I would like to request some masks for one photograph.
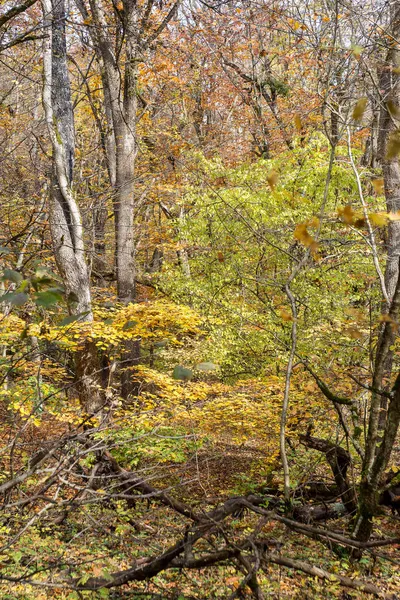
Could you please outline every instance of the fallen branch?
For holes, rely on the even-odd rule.
[[[336,484],[343,501],[344,506],[349,514],[354,514],[357,508],[357,504],[354,487],[350,485],[347,479],[347,471],[351,461],[349,453],[342,447],[327,440],[319,438],[313,437],[307,434],[302,434],[299,436],[301,442],[308,447],[323,452],[332,470]]]
[[[383,594],[379,588],[372,584],[366,583],[361,580],[356,579],[331,573],[320,567],[314,566],[302,561],[296,560],[278,555],[274,554],[268,554],[265,559],[271,563],[301,571],[315,577],[332,582],[337,582],[342,586],[368,593],[381,598],[386,598],[389,600],[390,596]]]

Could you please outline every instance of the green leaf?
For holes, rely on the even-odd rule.
[[[196,365],[196,369],[198,369],[206,372],[215,371],[218,367],[219,366],[211,362],[203,362]]]
[[[353,44],[351,48],[353,55],[358,61],[364,49],[362,46]]]
[[[21,274],[17,271],[5,268],[4,271],[3,276],[3,280],[7,280],[12,282],[16,284],[19,284],[22,280],[23,278]]]
[[[162,340],[155,342],[154,345],[155,348],[162,348],[167,346],[168,344],[168,340]]]
[[[42,306],[46,308],[55,304],[63,299],[63,297],[61,293],[53,291],[47,291],[43,292],[38,292],[35,297],[34,300],[37,306]]]
[[[76,315],[71,315],[63,319],[59,324],[61,326],[65,326],[73,323],[79,320],[84,317],[90,313],[90,311],[86,311]]]
[[[0,254],[8,254],[12,251],[9,248],[0,246]]]
[[[27,302],[29,298],[27,294],[23,293],[7,293],[0,297],[0,302],[1,302],[9,303],[15,306],[21,306]]]
[[[30,286],[30,282],[29,279],[24,279],[19,286],[18,289],[19,292],[24,292],[27,290],[29,291]]]
[[[10,553],[13,559],[16,564],[20,564],[18,563],[20,562],[22,557],[23,557],[23,553],[20,551],[15,551]]]
[[[127,321],[122,328],[123,331],[129,330],[133,328],[137,325],[137,321]]]
[[[193,376],[193,372],[189,369],[179,365],[176,365],[173,371],[173,378],[177,380],[189,381],[192,377]]]

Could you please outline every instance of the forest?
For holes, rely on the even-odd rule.
[[[6,600],[85,600],[134,598],[138,600],[340,600],[400,597],[400,0],[0,0],[0,598]]]

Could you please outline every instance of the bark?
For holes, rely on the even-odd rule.
[[[43,91],[43,101],[45,116],[53,151],[53,169],[50,194],[49,222],[57,266],[62,277],[70,312],[76,315],[81,315],[81,320],[93,321],[89,275],[85,254],[82,223],[80,211],[72,192],[75,144],[73,115],[70,85],[67,66],[65,28],[66,12],[63,0],[42,0],[44,26],[49,36],[44,40],[43,49],[44,80]],[[101,371],[98,367],[97,352],[93,344],[86,343],[83,351],[76,354],[77,374],[82,376],[77,383],[78,391],[83,408],[90,413],[98,412],[105,402],[98,383]]]
[[[381,67],[379,79],[379,88],[382,94],[379,127],[378,150],[382,165],[387,207],[388,212],[397,212],[400,208],[400,165],[397,156],[393,158],[387,155],[387,148],[391,138],[398,126],[398,122],[394,115],[394,110],[389,111],[388,104],[394,107],[399,104],[400,94],[400,76],[394,70],[400,63],[400,49],[397,41],[390,44],[384,63]],[[399,272],[400,244],[400,222],[389,222],[388,230],[386,275],[385,273],[386,287],[390,299],[393,299]],[[400,33],[400,2],[396,0],[391,9],[390,40],[398,40]]]
[[[124,73],[114,52],[112,39],[109,34],[104,7],[101,0],[89,0],[90,8],[95,27],[89,29],[100,64],[104,92],[105,110],[108,127],[105,143],[108,157],[107,161],[111,184],[114,189],[113,200],[114,204],[116,257],[115,258],[118,294],[118,298],[125,303],[135,301],[135,250],[134,227],[135,195],[135,159],[137,151],[136,134],[137,90],[137,69],[139,57],[139,10],[134,0],[124,0],[122,14],[125,44],[124,49]],[[87,18],[89,14],[83,2],[78,3],[83,18]]]
[[[400,310],[399,262],[400,258],[400,222],[390,222],[388,228],[387,251],[387,259],[385,275],[385,283],[388,299],[386,310],[388,317],[380,332],[376,353],[372,387],[372,394],[365,454],[360,488],[358,512],[354,533],[358,540],[364,541],[369,539],[373,529],[373,517],[377,512],[380,498],[379,489],[382,482],[384,472],[389,462],[392,449],[397,433],[400,421],[400,395],[397,383],[398,377],[389,400],[378,393],[387,389],[391,379],[393,360],[393,346]],[[400,164],[397,156],[388,155],[388,149],[392,135],[398,135],[397,130],[398,125],[396,108],[400,98],[400,79],[396,71],[400,60],[399,38],[400,30],[400,2],[397,0],[390,6],[389,43],[385,61],[380,70],[379,88],[382,92],[379,128],[378,153],[381,157],[387,206],[389,212],[400,210]]]
[[[381,396],[375,390],[372,394],[364,461],[362,468],[362,479],[360,487],[358,513],[355,525],[354,532],[358,540],[365,541],[369,539],[373,528],[373,517],[377,513],[379,502],[379,489],[384,472],[388,465],[400,422],[400,374],[399,372],[388,403],[388,412],[385,427],[379,439],[379,417],[381,406]],[[400,280],[398,280],[389,313],[390,321],[386,322],[380,336],[378,344],[372,390],[381,389],[387,358],[394,335],[393,322],[397,321],[400,311]]]
[[[287,367],[286,369],[285,386],[280,423],[280,455],[282,463],[284,478],[284,495],[287,508],[290,508],[291,499],[290,494],[290,471],[286,448],[287,441],[286,436],[286,428],[289,404],[291,379],[297,344],[297,310],[296,301],[290,287],[290,279],[286,284],[284,289],[291,306],[292,321],[291,334],[291,343]]]
[[[49,31],[49,36],[44,43],[44,77],[43,100],[47,125],[53,148],[53,174],[51,184],[49,219],[56,261],[65,285],[67,297],[72,311],[76,314],[87,312],[86,320],[91,320],[91,300],[88,273],[84,252],[83,229],[79,208],[73,196],[71,188],[74,162],[74,134],[71,95],[66,60],[65,35],[65,7],[63,2],[54,2],[54,14],[51,0],[43,0],[43,6],[45,25]]]
[[[400,55],[398,43],[392,43],[389,47],[385,60],[380,70],[379,79],[379,88],[382,93],[379,123],[378,148],[378,154],[381,160],[383,175],[387,208],[387,212],[397,212],[400,208],[400,165],[397,157],[391,157],[387,155],[388,145],[392,136],[396,134],[396,130],[399,124],[395,115],[395,107],[399,105],[400,95],[400,79],[394,70],[399,63]],[[385,274],[385,284],[388,297],[388,302],[384,310],[388,311],[395,291],[399,273],[400,245],[400,222],[390,221],[388,225],[387,238],[387,258]],[[390,37],[396,41],[400,32],[400,2],[395,2],[391,8]],[[392,374],[393,351],[389,351],[386,356],[384,368],[384,376],[386,381],[382,383],[386,390]],[[379,419],[379,429],[384,430],[388,404],[386,398],[381,398],[381,411]]]

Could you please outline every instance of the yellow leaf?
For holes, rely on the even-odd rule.
[[[368,101],[366,97],[363,97],[358,100],[353,110],[352,118],[355,120],[360,120],[362,117],[365,111],[367,104]]]
[[[308,222],[302,223],[297,225],[294,232],[294,238],[301,242],[305,246],[309,248],[314,255],[318,252],[318,244],[315,240],[310,234],[307,230]]]
[[[297,113],[294,118],[294,123],[295,127],[298,132],[301,132],[302,128],[302,123],[301,119],[300,114]]]
[[[386,150],[386,158],[390,160],[390,159],[394,159],[400,152],[400,130],[396,130],[390,134]]]
[[[378,227],[386,225],[388,220],[388,215],[385,213],[369,213],[369,218],[372,224]]]
[[[343,332],[346,334],[351,338],[354,339],[359,339],[363,337],[362,333],[355,327],[354,326],[350,326]]]
[[[271,171],[267,176],[267,181],[272,191],[275,188],[278,180],[278,173],[274,170],[275,171]]]
[[[391,100],[390,99],[387,103],[387,108],[391,116],[396,119],[400,119],[400,110],[398,106]]]
[[[384,192],[384,180],[381,178],[377,179],[373,179],[371,182],[375,192],[378,195],[382,195]]]
[[[292,321],[293,321],[293,318],[291,314],[287,311],[283,309],[279,311],[281,312],[279,313],[283,321],[287,322]]]
[[[294,233],[294,238],[301,242],[305,245],[309,245],[304,242],[310,237],[310,236],[307,230],[307,225],[306,223],[303,223],[296,225]]]
[[[319,218],[315,216],[308,222],[308,227],[312,227],[315,228],[319,226],[320,222]]]
[[[350,205],[346,205],[345,207],[339,207],[338,212],[339,215],[343,222],[347,224],[351,224],[353,223],[355,214]]]
[[[386,322],[394,324],[392,325],[397,325],[397,323],[390,315],[386,314],[382,314],[379,319],[380,322]]]

